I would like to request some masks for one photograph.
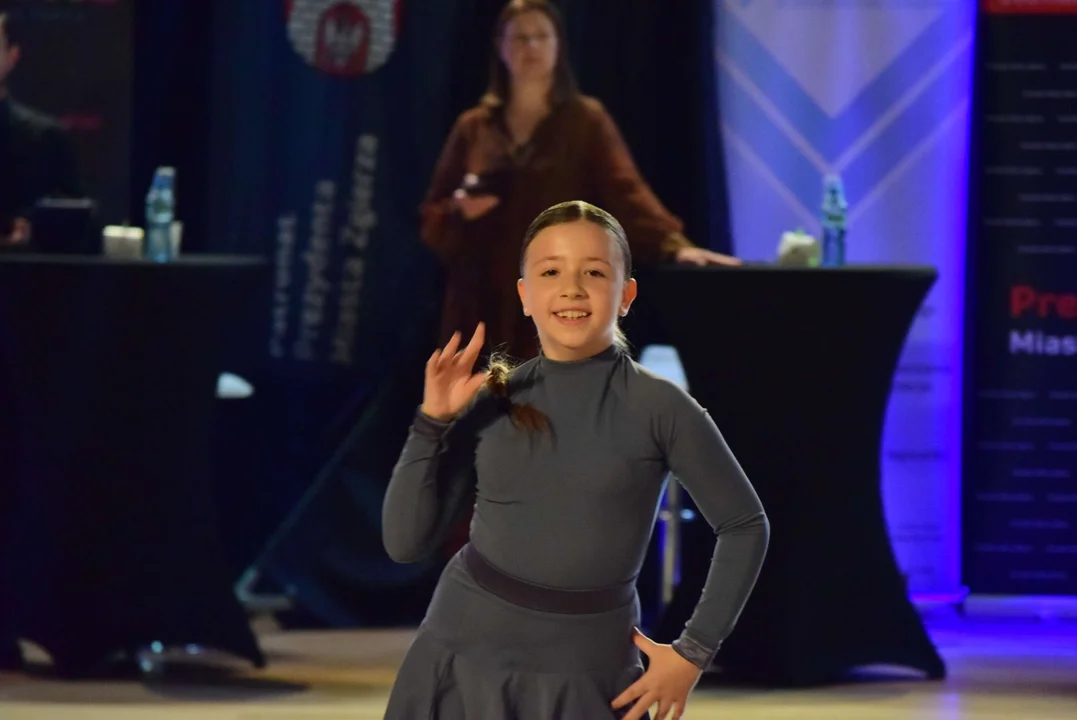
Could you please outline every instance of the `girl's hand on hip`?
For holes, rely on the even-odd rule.
[[[622,709],[635,702],[622,720],[640,720],[651,706],[658,704],[658,712],[654,720],[679,720],[683,714],[688,697],[701,675],[701,670],[676,652],[671,645],[655,643],[635,629],[633,638],[636,645],[649,659],[648,668],[643,675],[616,698],[611,704],[612,709]]]

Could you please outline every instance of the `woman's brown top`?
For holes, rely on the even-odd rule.
[[[444,147],[422,208],[421,240],[440,257],[446,267],[446,289],[442,312],[441,343],[459,329],[466,341],[480,320],[485,322],[488,348],[502,350],[520,360],[538,355],[538,341],[533,322],[523,315],[516,290],[521,244],[528,226],[544,209],[561,202],[583,199],[612,213],[625,228],[636,265],[653,265],[672,258],[678,249],[692,244],[681,234],[683,223],[660,203],[641,176],[614,121],[596,99],[580,95],[555,106],[525,145],[514,148],[499,108],[482,105],[467,111],[458,118]],[[452,196],[468,173],[479,175],[501,202],[485,215],[468,222],[456,209]]]

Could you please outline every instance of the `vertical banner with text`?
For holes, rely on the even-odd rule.
[[[961,360],[969,107],[975,14],[970,0],[717,0],[717,66],[734,250],[749,260],[774,260],[781,233],[800,227],[818,237],[824,174],[842,175],[850,205],[847,252],[850,263],[926,264],[938,268],[939,278],[909,333],[894,382],[882,444],[882,475],[886,513],[897,557],[914,595],[959,593],[959,557]]]
[[[973,593],[1020,595],[1077,595],[1077,39],[1077,2],[1062,0],[985,0],[980,18],[975,127],[979,162],[973,176],[974,200],[969,243],[969,334],[964,512],[964,565],[966,582]]]
[[[73,144],[81,190],[98,204],[101,219],[106,223],[123,221],[128,215],[133,53],[133,0],[12,0],[5,5],[20,24],[23,35],[20,60],[11,77],[11,93],[16,100],[54,119],[66,128]]]
[[[239,0],[215,5],[214,117],[209,214],[212,251],[265,255],[273,269],[245,362],[236,370],[253,381],[256,393],[236,415],[242,444],[224,482],[235,496],[245,486],[244,505],[234,511],[237,523],[257,524],[248,534],[271,539],[259,562],[266,575],[296,590],[298,603],[321,622],[350,625],[390,586],[403,587],[428,568],[392,564],[380,544],[380,509],[384,488],[421,395],[423,365],[433,345],[439,291],[434,260],[418,241],[418,208],[452,119],[446,116],[457,3],[392,0]]]

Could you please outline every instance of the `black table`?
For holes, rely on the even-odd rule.
[[[731,680],[793,687],[829,681],[858,666],[886,663],[921,670],[933,679],[945,676],[945,667],[909,598],[890,543],[880,488],[880,445],[892,379],[908,329],[938,274],[928,267],[858,267],[835,269],[736,268],[662,269],[652,290],[669,341],[678,351],[692,395],[710,411],[760,495],[772,524],[771,546],[758,584],[737,626],[716,659],[716,666]],[[683,527],[682,582],[656,634],[667,640],[679,633],[699,596],[714,538],[702,521]]]
[[[133,653],[158,641],[168,648],[193,644],[228,651],[262,666],[265,662],[244,612],[235,598],[219,544],[211,482],[211,434],[216,385],[229,333],[252,318],[243,314],[264,278],[265,261],[257,258],[194,256],[163,264],[85,256],[0,255],[0,607],[0,663],[18,664],[15,638],[32,640],[48,651],[62,676],[93,674],[113,652]]]

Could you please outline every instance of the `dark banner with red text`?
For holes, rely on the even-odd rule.
[[[60,122],[67,130],[75,153],[80,190],[97,202],[102,222],[120,222],[128,217],[133,47],[133,0],[9,0],[1,4],[17,21],[21,36],[19,61],[10,78],[10,89],[14,99]]]
[[[1077,41],[1077,3],[1070,0],[984,0],[979,18],[976,99],[969,243],[966,438],[963,535],[965,583],[974,594],[1077,595]]]

